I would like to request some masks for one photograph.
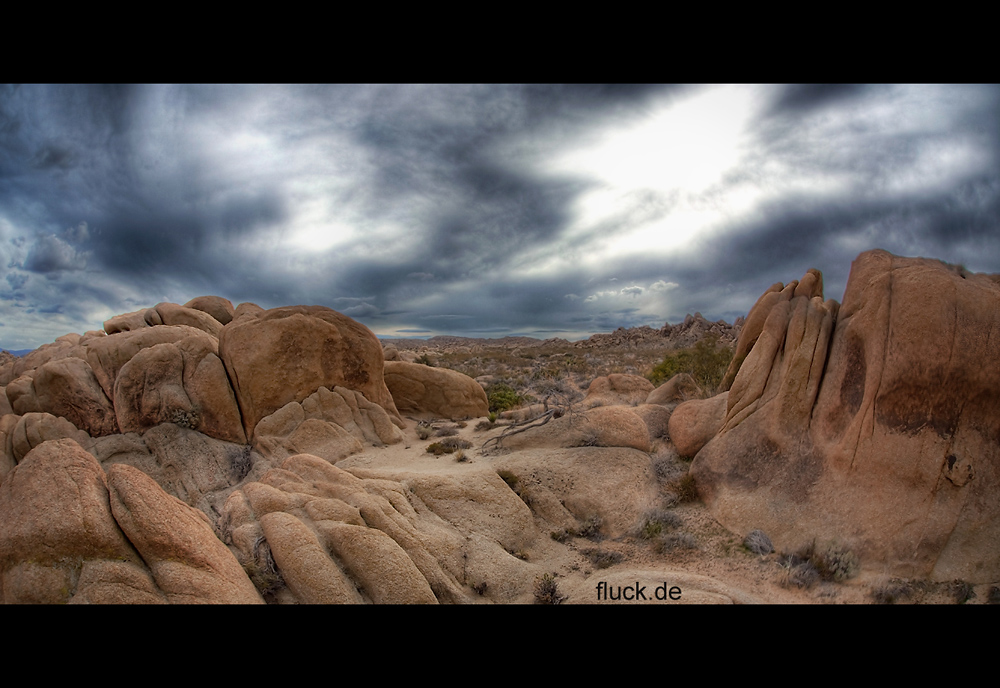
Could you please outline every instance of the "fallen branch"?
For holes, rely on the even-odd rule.
[[[485,450],[491,442],[496,442],[496,448],[502,447],[502,441],[508,437],[545,424],[550,421],[557,411],[557,409],[551,409],[536,417],[510,425],[499,435],[495,437],[487,439],[482,445],[481,450]]]

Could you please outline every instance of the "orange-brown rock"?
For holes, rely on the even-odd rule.
[[[114,464],[109,468],[107,476],[112,512],[118,524],[149,567],[158,587],[171,603],[224,603],[242,604],[263,603],[261,597],[232,553],[216,536],[206,515],[166,493],[149,477],[137,469],[123,464]]]
[[[210,336],[189,336],[172,343],[163,343],[141,349],[121,367],[116,378],[114,390],[115,400],[114,409],[122,432],[142,432],[161,423],[174,423],[226,441],[242,443],[246,440],[238,407],[224,367],[216,352],[215,342]]]
[[[361,393],[342,387],[335,387],[332,391],[323,386],[300,403],[291,402],[259,422],[254,433],[255,446],[265,455],[278,461],[295,454],[312,454],[334,462],[361,450],[366,446],[381,446],[404,441],[404,435],[383,408],[367,400]]]
[[[233,305],[229,300],[222,297],[214,296],[201,296],[193,299],[182,305],[186,308],[196,309],[204,312],[210,315],[223,325],[227,324],[233,319],[235,312]]]
[[[80,444],[86,444],[90,438],[86,432],[79,429],[73,424],[64,418],[54,416],[48,413],[38,413],[32,412],[19,417],[11,416],[17,420],[10,432],[9,439],[12,457],[18,462],[22,461],[31,450],[45,442],[51,440],[71,439]]]
[[[81,570],[88,560],[101,559],[141,565],[140,560],[112,516],[104,472],[97,460],[71,439],[44,442],[29,453],[0,486],[0,588],[5,603],[56,603],[70,601]]]
[[[69,357],[49,361],[7,385],[7,394],[14,412],[20,415],[31,413],[48,413],[68,420],[92,436],[102,436],[118,432],[114,408],[110,400],[104,392],[88,362],[80,358]]]
[[[863,563],[893,575],[988,582],[1000,579],[1000,505],[995,498],[1000,486],[1000,368],[990,362],[1000,359],[1000,287],[997,276],[975,274],[934,260],[896,257],[883,251],[869,251],[854,262],[841,307],[808,289],[770,305],[759,335],[734,380],[722,431],[700,451],[691,468],[705,503],[722,523],[739,534],[762,528],[780,550],[792,551],[815,540],[818,547],[831,540],[854,549]],[[752,313],[744,330],[762,317]]]
[[[457,371],[402,361],[386,361],[384,365],[385,382],[399,411],[412,414],[423,414],[440,418],[461,419],[483,417],[489,413],[489,405],[485,391],[475,380]]]
[[[261,547],[267,546],[273,558],[276,572],[288,587],[277,594],[279,601],[323,603],[373,602],[378,603],[432,603],[438,600],[456,602],[467,598],[455,576],[462,575],[465,559],[461,551],[468,539],[434,514],[438,510],[448,513],[454,499],[460,517],[486,518],[489,526],[512,532],[517,543],[525,541],[525,527],[533,529],[529,511],[494,473],[490,495],[505,498],[504,505],[521,509],[527,516],[521,528],[472,512],[469,494],[459,495],[453,487],[423,473],[422,480],[407,487],[390,479],[364,479],[338,468],[319,457],[303,454],[288,457],[279,468],[268,470],[259,482],[248,483],[230,495],[222,511],[230,540],[245,560],[252,560]]]
[[[368,400],[381,406],[403,425],[383,378],[382,347],[375,335],[365,326],[331,309],[318,306],[295,306],[270,310],[259,314],[239,316],[223,328],[219,343],[220,355],[232,382],[248,438],[261,419],[290,402],[300,402],[322,386],[332,388],[339,385],[362,393]]]
[[[202,342],[202,347],[218,355],[218,340],[202,330],[185,325],[173,326],[160,325],[115,333],[108,336],[90,341],[86,347],[85,356],[101,386],[110,399],[114,398],[114,387],[119,372],[126,363],[141,350],[164,343],[176,343],[189,337]]]
[[[110,335],[125,332],[151,327],[163,324],[162,320],[154,308],[145,308],[132,312],[118,315],[111,318],[103,323],[103,328],[106,334]]]
[[[187,325],[206,332],[217,338],[222,328],[223,324],[213,316],[199,309],[191,308],[168,302],[163,302],[154,307],[155,311],[159,316],[163,325]]]
[[[606,447],[630,447],[645,452],[650,451],[651,446],[649,430],[643,419],[634,408],[626,406],[598,406],[584,412],[585,424],[583,428],[588,445]]]
[[[624,405],[634,406],[645,402],[650,393],[654,391],[654,385],[647,379],[639,376],[626,374],[613,374],[594,379],[589,386],[586,396],[581,403],[583,410],[601,406]]]
[[[678,405],[671,414],[668,424],[668,434],[680,456],[693,457],[719,432],[723,425],[726,415],[728,392],[703,400],[691,400]]]
[[[48,362],[68,357],[87,358],[86,347],[81,345],[81,338],[79,334],[72,333],[58,337],[53,343],[45,344],[17,359],[9,366],[3,366],[0,378],[0,385],[6,385],[24,374],[41,366]]]
[[[688,373],[678,373],[651,392],[646,398],[645,403],[649,404],[670,405],[698,397],[703,393],[693,376]]]

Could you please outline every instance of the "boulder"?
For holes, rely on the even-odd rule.
[[[11,430],[9,439],[12,457],[19,463],[26,457],[31,450],[45,442],[52,440],[71,439],[80,444],[89,444],[90,436],[84,431],[79,429],[66,419],[47,413],[36,413],[32,412],[19,417],[11,416],[18,420]]]
[[[246,439],[238,406],[223,364],[217,355],[214,339],[206,335],[185,337],[174,343],[162,343],[141,349],[119,369],[114,386],[115,411],[121,432],[142,432],[161,423],[173,423],[193,429],[215,438],[243,444]]]
[[[14,413],[21,415],[29,413],[49,413],[66,419],[92,436],[102,436],[119,432],[113,405],[103,390],[88,362],[80,358],[68,357],[46,362],[35,370],[11,382],[6,389]]]
[[[620,374],[613,374],[594,379],[589,386],[586,396],[581,403],[582,409],[588,409],[600,406],[625,405],[632,406],[646,402],[647,397],[654,389],[654,385],[647,379],[636,375]]]
[[[145,308],[132,312],[118,315],[111,318],[103,323],[103,327],[106,334],[111,335],[119,333],[137,330],[163,324],[158,313],[152,308]]]
[[[5,364],[0,379],[0,385],[6,385],[28,372],[38,368],[48,362],[70,357],[86,359],[87,355],[86,347],[81,344],[81,336],[77,334],[68,334],[57,338],[53,343],[45,344],[15,360],[9,368]]]
[[[580,530],[589,527],[608,537],[618,537],[632,530],[645,512],[658,506],[661,498],[657,481],[648,454],[631,448],[580,447],[572,449],[539,449],[512,453],[498,458],[493,467],[518,484],[514,487],[536,515],[544,519],[554,529]]]
[[[598,406],[585,411],[583,415],[585,420],[584,430],[587,438],[586,444],[591,446],[612,447],[629,447],[645,452],[650,451],[651,446],[649,430],[642,417],[632,407],[614,406]]]
[[[266,548],[272,556],[277,600],[293,603],[318,602],[432,603],[439,600],[453,602],[469,599],[456,577],[464,575],[466,538],[429,509],[417,492],[425,492],[428,499],[447,511],[452,496],[435,482],[407,487],[391,479],[358,477],[316,456],[303,454],[288,457],[279,468],[268,470],[258,482],[247,483],[231,494],[223,509],[224,531],[244,561],[258,561],[258,552]],[[492,486],[497,494],[508,488],[493,474],[500,487]],[[513,527],[492,521],[493,526]],[[530,513],[525,523],[531,526]]]
[[[204,513],[167,494],[149,477],[131,466],[116,464],[109,468],[107,476],[112,513],[124,533],[147,564],[158,587],[170,603],[185,603],[255,604],[263,602],[257,590],[231,552],[218,538]]]
[[[214,296],[201,296],[193,299],[182,305],[186,308],[200,310],[210,315],[222,325],[228,324],[233,319],[235,312],[233,305],[229,300],[222,297]]]
[[[71,439],[44,442],[29,453],[0,486],[0,572],[4,602],[66,602],[71,597],[75,578],[84,560],[95,557],[136,561],[138,557],[117,525],[110,508],[105,475],[97,460]]]
[[[1000,367],[982,364],[1000,358],[1000,311],[998,276],[977,274],[933,260],[897,257],[883,251],[869,251],[854,261],[841,307],[800,284],[787,297],[767,304],[767,317],[751,312],[744,330],[764,319],[758,336],[733,382],[721,431],[697,455],[691,469],[702,497],[718,520],[738,534],[762,528],[780,550],[793,551],[808,544],[836,542],[855,551],[863,564],[892,575],[979,583],[1000,580],[1000,505],[995,498],[1000,485]]]
[[[701,396],[703,392],[691,374],[687,373],[678,373],[648,394],[645,404],[671,405]]]
[[[121,368],[143,349],[166,343],[177,343],[182,340],[191,338],[202,343],[197,348],[207,350],[218,355],[218,340],[202,330],[184,325],[177,326],[160,326],[120,332],[101,338],[90,341],[86,347],[85,356],[106,395],[113,400],[115,393],[115,383]]]
[[[456,420],[486,416],[489,412],[489,403],[484,389],[473,379],[457,371],[402,361],[387,361],[384,365],[385,381],[397,409],[401,412]]]
[[[680,456],[693,457],[719,432],[725,422],[729,391],[708,399],[687,401],[677,406],[671,415],[668,424],[668,434]]]
[[[121,463],[137,468],[155,480],[165,492],[206,513],[219,513],[230,489],[246,478],[254,478],[270,466],[263,456],[246,445],[222,441],[177,424],[163,422],[141,434],[133,432],[92,439],[88,448],[105,467]]]
[[[219,352],[233,386],[247,436],[251,438],[258,421],[290,402],[300,402],[323,386],[330,388],[341,386],[360,392],[370,401],[382,407],[399,426],[404,427],[383,378],[382,347],[375,335],[363,325],[331,309],[319,306],[295,306],[241,315],[237,308],[237,317],[223,328],[219,341]]]
[[[361,450],[367,445],[378,447],[403,441],[405,437],[383,408],[369,401],[361,393],[342,387],[335,387],[333,391],[322,387],[300,403],[291,402],[259,422],[254,432],[254,444],[261,453],[279,462],[288,456],[307,453],[335,462]]]
[[[217,338],[223,325],[220,321],[211,315],[201,310],[163,301],[155,307],[155,311],[164,325],[187,325],[206,332]]]

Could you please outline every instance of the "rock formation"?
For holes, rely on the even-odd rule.
[[[455,371],[411,362],[386,360],[384,370],[385,382],[400,412],[452,419],[478,418],[489,414],[489,404],[485,391],[475,380]]]
[[[784,553],[833,542],[852,549],[867,568],[892,575],[991,583],[1000,579],[1000,343],[1000,276],[978,275],[933,260],[900,258],[875,250],[856,259],[842,305],[822,299],[822,275],[812,270],[800,281],[768,288],[742,325],[726,392],[706,400],[693,380],[679,375],[657,390],[642,377],[614,374],[592,380],[587,394],[538,404],[528,425],[444,422],[487,415],[483,386],[461,373],[398,360],[365,326],[322,306],[264,309],[211,296],[148,308],[107,320],[105,331],[66,336],[0,368],[0,601],[19,603],[530,603],[534,584],[557,568],[574,579],[569,598],[582,603],[599,583],[657,580],[685,586],[685,602],[753,602],[754,597],[705,577],[655,568],[653,550],[607,574],[587,570],[580,538],[605,539],[606,556],[659,515],[661,529],[682,519],[663,514],[687,465],[663,463],[675,453],[695,457],[689,471],[715,519],[741,536],[761,528]],[[694,315],[669,336],[723,328]],[[440,454],[432,441],[468,447],[467,437],[480,443],[466,454]],[[647,343],[647,332],[621,331],[616,346]],[[420,416],[420,427],[402,420],[399,412]]]
[[[869,251],[854,261],[842,305],[821,298],[822,279],[812,270],[801,281],[769,288],[748,317],[736,349],[746,354],[732,383],[719,433],[699,451],[691,469],[703,498],[718,520],[740,535],[758,527],[769,534],[777,547],[791,552],[812,542],[838,542],[855,550],[861,560],[895,575],[929,577],[936,580],[994,581],[1000,576],[1000,436],[1000,275],[973,274],[935,260],[897,257],[883,251]],[[670,425],[687,409],[699,401],[678,406]]]

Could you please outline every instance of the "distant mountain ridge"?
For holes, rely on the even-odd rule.
[[[610,333],[597,333],[586,339],[573,342],[560,338],[540,339],[524,336],[510,336],[498,338],[474,338],[446,335],[441,335],[425,339],[382,339],[383,346],[391,346],[399,350],[409,350],[425,348],[478,347],[505,348],[515,348],[527,346],[556,345],[586,348],[598,346],[662,347],[666,345],[679,348],[690,346],[706,336],[716,336],[721,344],[734,345],[744,321],[744,317],[738,317],[732,325],[723,320],[709,322],[699,313],[687,315],[683,321],[674,325],[666,323],[659,329],[648,326],[627,328],[621,327]]]

